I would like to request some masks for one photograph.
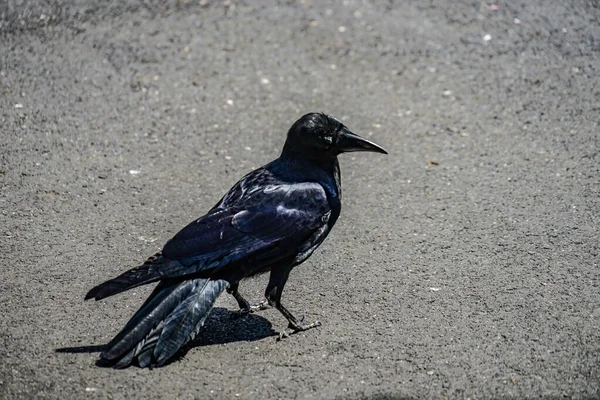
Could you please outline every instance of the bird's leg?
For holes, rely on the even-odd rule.
[[[241,310],[239,310],[241,314],[248,313],[250,308],[250,305],[248,301],[240,294],[238,290],[239,286],[239,283],[235,283],[230,286],[226,289],[228,293],[232,295],[235,299],[237,302],[240,309]]]
[[[280,271],[272,270],[269,283],[266,290],[265,295],[268,301],[269,305],[274,307],[281,312],[284,317],[288,320],[288,330],[285,330],[280,333],[278,340],[288,337],[292,334],[310,329],[322,325],[319,321],[309,324],[304,324],[304,316],[299,320],[295,317],[282,305],[281,300],[283,289],[289,275],[291,268]]]
[[[256,305],[252,305],[238,292],[239,284],[240,283],[236,283],[227,288],[227,292],[233,296],[238,303],[240,309],[238,314],[243,315],[270,308],[266,301],[262,301]]]
[[[292,334],[303,331],[320,326],[322,324],[318,321],[308,324],[304,324],[304,316],[298,321],[280,302],[274,306],[288,319],[288,330],[283,330],[279,335],[278,340],[289,337]]]

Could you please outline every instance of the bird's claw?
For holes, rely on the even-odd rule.
[[[235,313],[234,314],[237,318],[246,316],[251,313],[257,312],[263,310],[269,309],[270,305],[265,301],[261,301],[260,303],[253,305],[248,305],[248,307],[245,307],[241,308]]]
[[[302,317],[300,321],[295,323],[294,322],[290,322],[287,329],[283,330],[278,336],[277,341],[287,338],[296,333],[317,327],[322,325],[318,320],[310,324],[303,324],[304,317]]]
[[[259,303],[254,305],[252,305],[250,306],[248,312],[255,312],[268,309],[271,308],[271,307],[266,300],[264,300]]]

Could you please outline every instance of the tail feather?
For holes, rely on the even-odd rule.
[[[163,324],[161,321],[157,327],[153,328],[147,336],[143,339],[113,366],[117,369],[128,367],[133,361],[134,357],[136,357],[138,365],[143,368],[147,367],[152,365],[153,360],[152,356],[155,344],[158,340]]]
[[[213,281],[207,280],[201,288],[192,293],[182,302],[177,307],[169,316],[165,322],[161,333],[153,353],[158,366],[163,365],[167,360],[173,356],[180,347],[188,341],[194,338],[201,326],[203,326],[205,321],[213,307],[218,295],[224,291],[228,285],[226,281],[222,280]]]
[[[137,349],[133,349],[130,353],[133,355],[137,353],[137,361],[139,366],[143,368],[150,366],[153,362],[153,352],[160,335],[163,325],[162,321],[154,330],[149,333],[146,340],[141,342],[137,347]]]
[[[107,349],[101,354],[102,358],[112,364],[116,368],[122,368],[126,367],[136,360],[141,367],[152,366],[162,366],[186,343],[196,335],[204,323],[214,304],[219,295],[228,287],[227,281],[198,278],[186,281],[168,282],[161,282],[148,299],[117,336],[107,345]]]
[[[85,300],[92,298],[99,300],[122,292],[135,287],[157,281],[166,277],[176,276],[184,274],[185,268],[179,262],[165,258],[160,252],[149,258],[140,266],[127,271],[115,278],[105,282],[91,289],[85,296]]]
[[[184,282],[161,282],[154,290],[146,301],[127,323],[123,329],[106,345],[106,349],[101,354],[102,358],[109,361],[119,359],[139,343],[170,314],[184,297],[188,294],[189,290],[187,286],[191,281]]]

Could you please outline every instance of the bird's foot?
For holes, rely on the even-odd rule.
[[[249,312],[251,313],[264,310],[271,308],[271,307],[266,300],[264,300],[258,303],[259,304],[251,305],[249,308]]]
[[[283,330],[279,335],[277,342],[292,335],[299,332],[308,330],[322,325],[318,320],[310,324],[305,324],[303,316],[300,321],[290,321],[287,329]]]
[[[245,316],[251,313],[253,313],[271,308],[267,301],[264,300],[259,303],[254,305],[247,304],[249,305],[247,306],[239,309],[236,316],[240,317]]]

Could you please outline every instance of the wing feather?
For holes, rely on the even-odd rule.
[[[223,201],[208,214],[191,223],[174,236],[164,247],[161,253],[144,264],[96,287],[90,291],[86,297],[100,299],[140,285],[159,280],[194,275],[207,278],[217,271],[228,269],[245,262],[256,264],[250,267],[260,271],[264,266],[285,258],[294,257],[300,252],[304,252],[303,246],[315,232],[322,231],[331,211],[324,188],[319,184],[310,182],[295,184],[271,184],[259,186],[261,190],[256,190],[256,186],[240,185],[235,186],[236,198],[225,196]]]

